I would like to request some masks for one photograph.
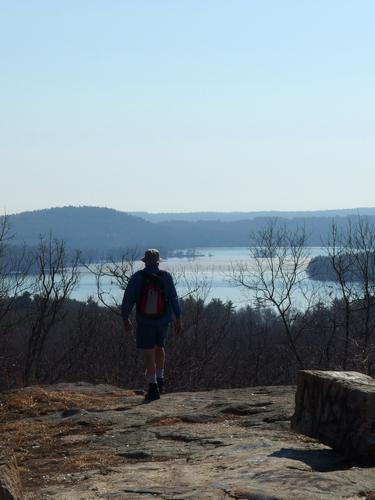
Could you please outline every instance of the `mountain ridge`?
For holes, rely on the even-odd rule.
[[[111,208],[82,206],[81,207],[67,206],[34,211],[23,212],[6,216],[9,222],[11,233],[15,235],[11,243],[35,246],[40,242],[41,236],[55,238],[64,240],[69,248],[107,253],[116,250],[116,256],[121,249],[138,249],[140,252],[149,247],[158,247],[165,255],[169,249],[212,247],[251,246],[251,234],[261,231],[269,221],[276,218],[272,216],[259,215],[253,218],[233,220],[208,219],[204,220],[147,220],[134,213],[122,212]],[[317,216],[303,217],[294,212],[294,217],[277,217],[287,230],[294,231],[303,225],[309,237],[307,243],[312,246],[321,246],[331,227],[332,216]],[[344,227],[348,222],[357,220],[358,213],[351,212],[347,214],[334,217],[339,227]],[[375,224],[375,208],[373,214],[359,214]]]
[[[351,215],[360,215],[375,216],[375,207],[358,207],[356,208],[334,209],[303,211],[280,211],[276,210],[266,211],[203,211],[181,212],[161,212],[131,211],[127,213],[138,216],[151,222],[178,220],[194,221],[211,220],[232,221],[243,220],[266,217],[295,218],[328,217],[339,217]]]
[[[11,217],[21,215],[42,213],[50,211],[68,209],[98,209],[116,213],[126,214],[146,220],[154,221],[171,220],[185,220],[189,221],[194,220],[239,220],[256,218],[261,217],[278,217],[282,218],[311,217],[332,217],[337,216],[360,215],[375,216],[375,207],[361,207],[313,210],[270,210],[248,211],[222,211],[218,210],[196,211],[156,212],[143,211],[121,210],[105,206],[89,205],[67,205],[17,212],[6,214]]]

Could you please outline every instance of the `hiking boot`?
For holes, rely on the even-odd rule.
[[[156,383],[151,383],[150,385],[149,383],[149,388],[144,400],[147,402],[153,401],[159,399],[160,399],[160,395],[159,391],[158,386]]]
[[[164,380],[165,379],[157,377],[159,378],[157,378],[157,383],[160,395],[161,394],[164,392]]]

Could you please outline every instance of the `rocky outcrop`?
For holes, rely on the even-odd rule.
[[[22,500],[23,498],[22,490],[19,473],[16,461],[15,456],[8,453],[3,452],[0,458],[0,500]]]
[[[292,427],[299,432],[315,438],[351,458],[375,464],[375,379],[356,372],[315,371],[300,371],[298,379],[295,413],[292,420]]]
[[[142,405],[143,395],[109,386],[82,384],[67,384],[41,388],[31,388],[10,393],[0,400],[0,439],[4,446],[15,451],[20,469],[26,498],[38,500],[60,499],[199,500],[205,499],[300,500],[368,499],[375,490],[375,468],[361,467],[313,439],[290,431],[290,419],[293,413],[295,389],[291,387],[262,387],[204,392],[164,394],[160,400]]]

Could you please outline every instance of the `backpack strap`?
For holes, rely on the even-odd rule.
[[[164,271],[160,270],[157,272],[149,272],[144,269],[140,271],[144,277],[151,277],[160,279],[164,274]]]

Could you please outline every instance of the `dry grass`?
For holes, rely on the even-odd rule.
[[[224,414],[226,415],[222,415],[214,417],[211,422],[228,422],[228,423],[233,421],[234,422],[242,419],[240,415],[232,414]]]
[[[220,423],[228,424],[229,426],[232,422],[235,423],[242,418],[238,415],[226,415],[214,416],[209,420],[201,422],[197,421],[198,422],[187,422],[187,423],[195,426],[199,424],[203,426],[211,424]],[[154,419],[148,422],[148,425],[158,427],[164,426],[168,426],[180,424],[184,421],[180,418],[176,417],[166,417],[158,419]]]
[[[90,470],[99,469],[103,467],[113,466],[125,462],[124,458],[114,454],[110,449],[101,449],[99,454],[97,450],[87,450],[81,453],[65,458],[61,468],[61,472],[68,473]]]
[[[78,424],[70,423],[52,423],[28,421],[23,420],[0,426],[0,442],[5,449],[13,449],[16,456],[23,484],[27,487],[39,485],[46,482],[57,481],[59,474],[74,473],[97,469],[107,466],[112,466],[122,463],[124,459],[116,455],[111,450],[104,447],[96,448],[90,436],[103,434],[109,428],[100,423],[83,427]],[[87,438],[76,442],[67,442],[63,437],[86,434]]]
[[[0,437],[2,445],[14,450],[19,453],[33,454],[35,449],[39,455],[39,449],[46,450],[50,450],[56,448],[60,440],[67,435],[82,434],[100,435],[106,432],[109,427],[98,423],[83,427],[76,423],[72,423],[62,422],[54,423],[35,421],[27,421],[21,420],[0,426]]]
[[[23,416],[32,417],[44,415],[73,408],[88,409],[108,409],[114,404],[118,403],[118,399],[134,396],[134,391],[126,391],[100,395],[97,393],[84,393],[64,391],[51,391],[41,388],[35,388],[31,393],[29,390],[16,392],[8,395],[5,400],[0,402],[0,418],[2,421],[11,419],[21,413]]]
[[[31,421],[20,420],[0,426],[0,438],[1,446],[5,448],[14,450],[19,465],[25,469],[33,468],[33,461],[48,461],[48,466],[52,466],[55,461],[61,462],[71,455],[77,455],[74,460],[85,463],[86,461],[78,457],[87,454],[90,443],[90,436],[104,434],[110,427],[100,423],[94,423],[85,427],[73,422],[69,423],[65,422],[52,423],[29,420]],[[86,443],[78,440],[77,442],[67,442],[64,438],[67,436],[78,435],[87,435]],[[96,459],[97,463],[102,456],[102,454],[96,451]]]
[[[0,428],[0,450],[13,450],[25,485],[35,485],[61,473],[72,473],[100,468],[121,463],[124,459],[116,455],[109,449],[95,443],[95,436],[101,435],[110,430],[111,426],[97,419],[85,420],[85,425],[80,425],[80,421],[64,420],[53,421],[41,420],[34,420],[33,418],[74,408],[87,409],[109,409],[119,403],[119,399],[135,395],[132,391],[127,391],[101,394],[88,392],[82,393],[70,391],[55,391],[42,388],[35,388],[11,393],[0,402]]]
[[[33,486],[47,482],[59,482],[62,474],[74,474],[87,471],[102,469],[111,466],[115,466],[124,463],[124,458],[114,454],[110,449],[103,448],[99,451],[96,449],[86,449],[74,449],[64,450],[63,452],[55,451],[53,455],[46,457],[35,457],[31,460],[25,460],[21,465],[20,470],[23,482],[25,486]]]
[[[168,426],[177,424],[182,422],[180,418],[179,418],[165,417],[167,418],[156,419],[158,420],[153,420],[150,422],[148,423],[152,426]]]

